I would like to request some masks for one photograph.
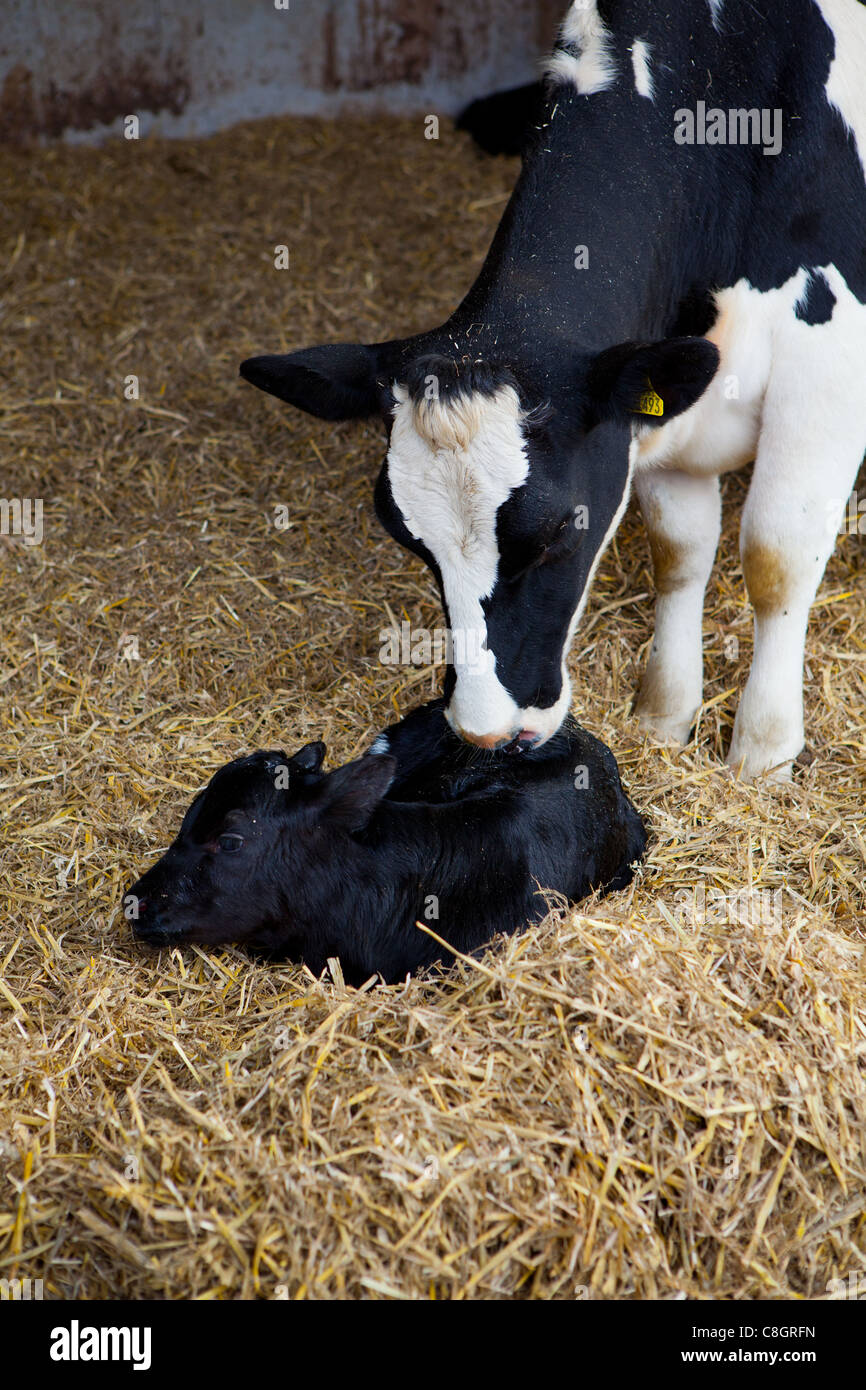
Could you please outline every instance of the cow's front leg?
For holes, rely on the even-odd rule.
[[[792,762],[804,746],[803,667],[809,611],[834,546],[841,513],[854,482],[866,439],[837,441],[834,450],[832,437],[827,447],[815,440],[816,454],[805,458],[792,447],[781,463],[778,452],[759,453],[741,523],[740,550],[747,590],[754,609],[754,652],[749,678],[738,708],[728,762],[737,775],[747,779],[769,772],[773,781],[791,780]]]
[[[649,659],[635,708],[642,729],[666,741],[686,742],[702,700],[703,682],[702,624],[704,596],[719,541],[721,510],[718,478],[691,475],[677,471],[652,470],[636,476],[635,487],[649,535],[657,593],[655,631]]]

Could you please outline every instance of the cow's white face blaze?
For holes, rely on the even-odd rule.
[[[521,709],[497,674],[497,654],[489,645],[484,600],[491,597],[500,571],[496,521],[501,507],[527,480],[530,469],[519,399],[513,387],[505,384],[492,394],[461,395],[445,404],[435,397],[412,401],[406,388],[397,384],[387,465],[392,497],[410,534],[428,550],[438,570],[449,617],[456,682],[447,713],[453,728],[468,741],[485,744],[507,743],[516,738],[533,741],[550,737],[562,723],[569,695],[563,691],[563,709]]]
[[[389,496],[383,519],[395,535],[423,554],[438,575],[450,626],[452,659],[447,716],[455,731],[468,741],[487,747],[538,744],[555,734],[569,710],[570,694],[566,657],[592,574],[627,501],[629,474],[627,441],[622,431],[600,430],[617,461],[603,495],[581,491],[581,448],[573,449],[565,467],[551,469],[550,450],[525,412],[514,384],[487,382],[481,390],[458,380],[441,396],[420,392],[417,375],[414,389],[395,382],[389,450],[383,472]],[[581,509],[592,521],[581,529]]]

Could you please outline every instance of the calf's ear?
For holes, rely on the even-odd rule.
[[[313,347],[286,355],[267,355],[250,358],[240,364],[240,375],[255,386],[319,418],[331,421],[368,417],[380,410],[380,394],[376,379],[377,354],[374,348],[361,344],[330,344]]]
[[[290,762],[303,771],[311,773],[316,773],[320,772],[326,753],[326,745],[320,741],[306,743],[292,758]]]
[[[395,775],[397,763],[395,758],[385,755],[367,755],[336,770],[325,779],[318,805],[327,824],[353,832],[362,830],[368,823],[374,811],[385,795]]]
[[[626,342],[605,350],[591,361],[587,381],[590,412],[596,421],[615,419],[628,423],[634,422],[661,425],[685,411],[699,399],[715,375],[721,358],[717,347],[706,338],[685,337],[665,340],[648,345]]]

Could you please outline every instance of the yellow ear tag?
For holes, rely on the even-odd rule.
[[[648,382],[648,389],[639,399],[637,410],[633,412],[661,418],[664,414],[664,402]]]

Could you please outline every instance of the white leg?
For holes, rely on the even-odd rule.
[[[827,273],[837,300],[830,322],[810,326],[791,318],[784,334],[777,332],[772,375],[765,398],[757,458],[741,525],[740,549],[747,588],[754,607],[754,655],[749,679],[738,709],[728,763],[742,776],[750,778],[769,771],[775,780],[787,780],[804,740],[802,672],[809,611],[837,538],[838,523],[866,449],[866,310],[848,290],[840,274],[832,266]]]
[[[657,593],[655,631],[649,660],[635,708],[642,729],[668,741],[686,742],[702,700],[703,682],[702,620],[705,589],[712,569],[720,534],[720,499],[718,477],[693,476],[679,471],[658,469],[637,474],[634,483],[650,538]]]
[[[809,612],[836,541],[840,512],[853,486],[866,443],[866,436],[847,449],[831,435],[811,452],[803,451],[801,439],[786,457],[760,448],[741,523],[740,550],[747,589],[754,608],[754,651],[750,675],[737,712],[728,763],[742,777],[750,779],[767,772],[775,782],[790,780],[793,761],[804,746],[803,668]]]

